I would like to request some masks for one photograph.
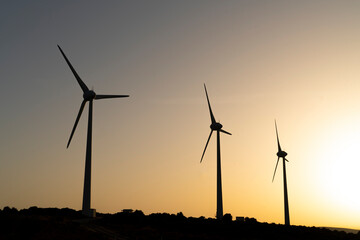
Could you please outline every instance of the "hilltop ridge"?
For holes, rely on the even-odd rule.
[[[56,208],[45,208],[31,207],[27,209],[18,210],[14,208],[5,207],[0,213],[0,226],[2,226],[2,231],[0,231],[0,239],[86,239],[90,240],[95,239],[174,239],[174,240],[181,239],[318,239],[316,240],[347,239],[351,240],[360,239],[360,232],[354,233],[347,233],[343,231],[331,230],[326,228],[322,228],[299,226],[286,226],[278,224],[261,223],[252,218],[244,218],[244,221],[233,221],[231,214],[225,214],[222,221],[211,218],[199,217],[200,218],[186,217],[180,212],[176,214],[160,213],[153,213],[146,216],[141,210],[126,210],[113,214],[105,214],[99,213],[96,218],[84,218],[80,211],[67,208],[60,209]]]

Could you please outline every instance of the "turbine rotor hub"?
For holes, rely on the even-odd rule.
[[[277,156],[283,158],[287,156],[287,153],[284,151],[279,151],[277,154]]]
[[[94,91],[92,90],[84,92],[83,96],[84,100],[89,101],[95,99],[96,95]]]
[[[212,123],[210,126],[211,129],[214,130],[219,130],[223,127],[222,124],[218,123]]]

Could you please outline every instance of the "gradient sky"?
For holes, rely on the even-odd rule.
[[[210,119],[203,84],[206,83],[215,118],[223,124],[225,129],[234,135],[221,135],[224,212],[237,216],[255,217],[258,221],[284,223],[282,173],[281,167],[272,184],[271,180],[276,162],[277,149],[274,122],[276,117],[282,147],[288,154],[287,172],[291,223],[297,225],[360,228],[360,53],[360,1],[229,1],[131,1],[3,1],[0,10],[0,111],[0,207],[9,206],[21,209],[33,206],[81,209],[83,184],[87,119],[87,107],[84,112],[69,149],[66,145],[82,100],[82,92],[56,45],[60,45],[85,83],[99,94],[129,94],[131,98],[96,101],[94,105],[93,140],[92,205],[97,211],[114,213],[126,208],[141,209],[147,214],[155,212],[183,213],[187,216],[215,217],[216,207],[216,142],[214,137],[210,142],[202,164],[200,160],[210,129]]]

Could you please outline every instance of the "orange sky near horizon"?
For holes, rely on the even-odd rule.
[[[81,90],[56,46],[60,45],[85,83],[98,94],[129,94],[131,98],[94,101],[92,184],[92,206],[99,212],[117,212],[128,208],[141,210],[147,214],[155,212],[182,213],[186,216],[214,217],[216,209],[216,137],[212,137],[202,163],[200,158],[210,131],[210,120],[203,84],[206,83],[212,109],[216,118],[232,136],[221,134],[222,178],[224,212],[237,216],[253,217],[262,222],[284,223],[282,168],[278,168],[275,180],[271,182],[277,158],[277,151],[274,118],[277,122],[281,146],[288,153],[287,174],[291,225],[340,227],[360,229],[360,195],[357,187],[360,182],[360,64],[360,3],[353,1],[229,1],[214,1],[108,1],[103,4],[93,1],[64,1],[60,4],[44,1],[7,3],[0,11],[3,18],[0,25],[5,34],[1,36],[0,77],[3,84],[0,92],[1,125],[0,150],[0,208],[11,206],[19,209],[33,206],[81,209],[87,124],[87,106],[85,109],[69,148],[65,148],[82,99]]]

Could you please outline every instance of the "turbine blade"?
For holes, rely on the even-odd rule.
[[[275,121],[276,132],[277,140],[278,148],[278,152],[283,151],[281,149],[279,140],[277,127],[276,120]]]
[[[208,104],[210,113],[211,121],[212,123],[216,123],[216,121],[213,114],[210,104],[207,91],[205,83],[204,86],[206,94]]]
[[[275,169],[272,180],[273,183],[275,175],[279,161],[280,157],[278,157]]]
[[[233,135],[232,134],[222,129],[219,130],[219,131],[229,135]]]
[[[202,155],[200,163],[202,162],[203,158],[204,155],[208,145],[210,139],[213,132],[213,130],[211,130],[210,134],[207,141]]]
[[[129,97],[129,95],[96,95],[95,98],[95,100],[101,99],[114,98],[122,98]]]
[[[57,45],[59,49],[67,63],[76,79],[81,88],[83,92],[89,91],[88,87],[85,84],[81,79],[77,73],[68,59],[62,50],[59,45]]]
[[[284,158],[285,160],[285,161],[289,162],[288,159]]]
[[[80,109],[78,114],[73,128],[68,142],[67,147],[68,148],[72,139],[73,135],[75,131],[80,118],[86,103],[86,102],[84,99],[81,104]]]

